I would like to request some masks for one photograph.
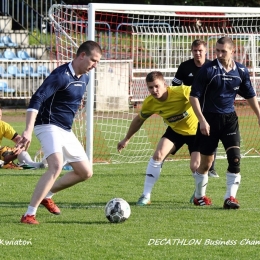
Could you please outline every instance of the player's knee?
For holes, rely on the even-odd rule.
[[[62,164],[61,164],[57,162],[50,164],[49,162],[48,165],[48,169],[51,173],[52,171],[56,177],[59,176],[59,175],[62,170]]]
[[[91,171],[86,174],[86,179],[88,179],[92,177],[93,176],[93,172]]]
[[[191,162],[190,165],[191,172],[194,173],[198,168],[200,164],[198,161],[194,161],[196,162]]]
[[[82,171],[79,175],[81,179],[81,181],[85,181],[89,179],[93,176],[93,172],[90,170],[85,170],[87,171]]]
[[[82,181],[85,181],[89,179],[93,176],[93,171],[89,169],[85,169],[85,171],[81,171],[80,174],[80,178],[81,176]]]
[[[93,174],[87,174],[83,176],[82,181],[85,181],[91,178]]]
[[[162,162],[165,158],[164,157],[166,156],[161,155],[163,154],[159,152],[155,152],[152,158],[153,158],[154,161],[157,161]]]
[[[206,161],[208,160],[204,161],[206,160],[202,161],[201,161],[198,168],[199,168],[199,172],[208,172],[208,171],[210,168],[212,164],[212,162],[210,161]]]
[[[199,168],[200,164],[200,154],[197,152],[193,152],[191,153],[190,166],[191,172],[193,173]]]
[[[231,173],[239,173],[240,171],[240,157],[241,159],[240,153],[240,149],[238,148],[231,148],[225,153],[227,153],[228,167],[228,171]]]
[[[78,162],[72,162],[71,165],[75,174],[78,176],[78,180],[80,181],[84,181],[92,177],[93,173],[93,172],[88,161],[82,161]]]

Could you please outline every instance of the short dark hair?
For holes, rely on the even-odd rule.
[[[153,71],[149,73],[148,73],[146,77],[146,83],[148,82],[152,82],[157,79],[165,80],[164,79],[164,78],[163,74],[159,71]]]
[[[85,42],[80,45],[77,51],[76,56],[78,56],[81,54],[79,53],[85,52],[87,56],[91,56],[92,51],[94,51],[94,50],[102,55],[102,51],[100,46],[97,42],[89,40]]]
[[[234,43],[232,39],[228,37],[225,36],[220,38],[217,40],[218,45],[219,44],[228,44],[233,48],[234,47]]]
[[[202,40],[197,39],[193,41],[191,46],[191,50],[194,48],[192,47],[196,47],[202,45],[206,48],[207,47],[207,43],[206,42]]]

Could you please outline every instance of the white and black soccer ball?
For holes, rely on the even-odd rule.
[[[129,218],[131,213],[131,209],[129,204],[128,203],[128,202],[121,198],[113,198],[106,204],[105,209],[105,215],[108,220],[112,223],[118,223],[123,222]]]

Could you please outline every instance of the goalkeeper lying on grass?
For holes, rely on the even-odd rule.
[[[0,146],[0,168],[7,169],[14,169],[35,168],[43,168],[45,167],[43,163],[39,162],[34,162],[29,154],[24,148],[20,149],[15,147],[13,148],[6,146]],[[0,106],[0,145],[1,145],[3,137],[13,141],[15,144],[20,140],[21,136],[14,130],[12,126],[2,120],[2,110]],[[14,163],[13,161],[15,160],[18,159],[18,164]]]

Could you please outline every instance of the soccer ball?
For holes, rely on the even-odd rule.
[[[105,209],[105,215],[108,220],[112,223],[118,223],[123,222],[128,219],[131,213],[130,205],[124,199],[120,198],[113,198],[106,204]]]

